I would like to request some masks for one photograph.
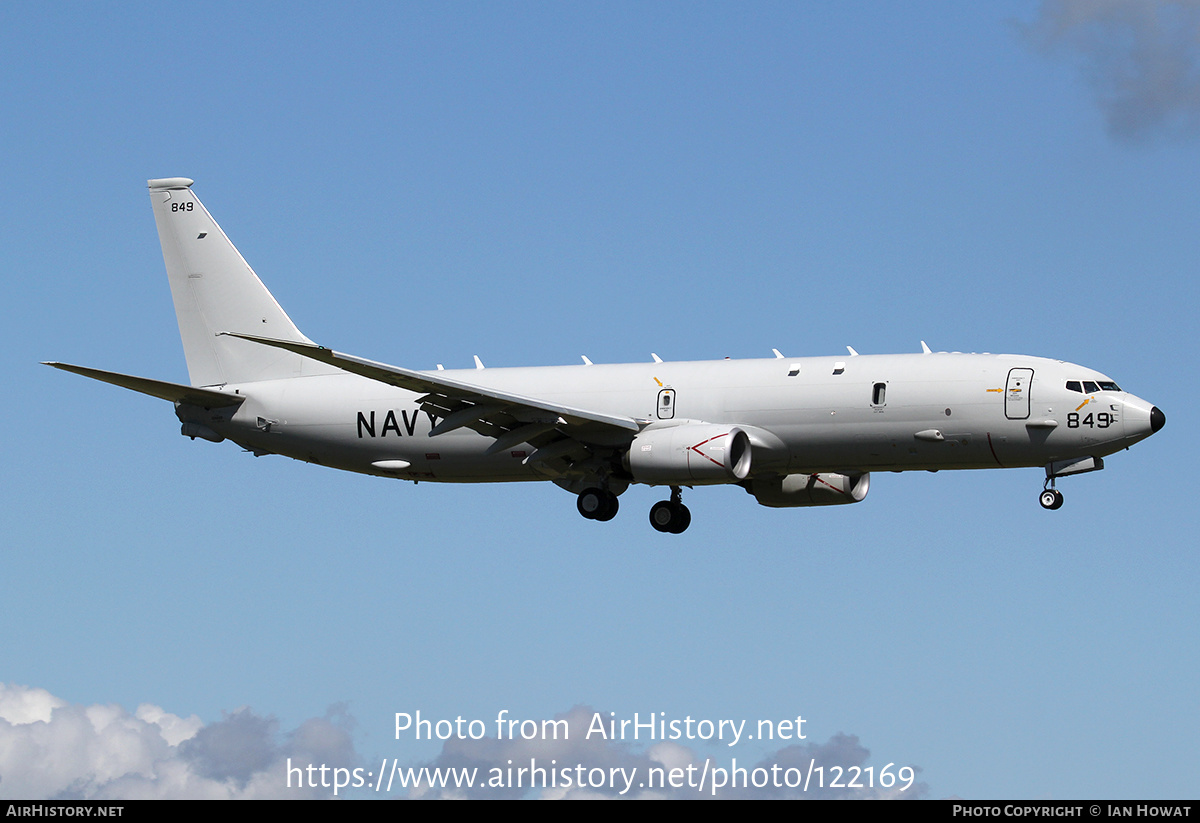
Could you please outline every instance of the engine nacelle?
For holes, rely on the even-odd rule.
[[[626,466],[637,482],[659,485],[688,485],[733,483],[746,479],[751,468],[751,444],[747,434],[736,426],[701,423],[683,423],[672,427],[645,430],[635,437],[626,458]]]
[[[747,490],[761,505],[779,508],[846,504],[860,502],[866,497],[869,489],[869,473],[846,475],[834,473],[819,473],[815,474],[795,474],[756,479],[747,484]]]

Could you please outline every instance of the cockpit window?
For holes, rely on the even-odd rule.
[[[1115,382],[1109,381],[1084,381],[1070,380],[1066,382],[1066,389],[1070,391],[1084,393],[1094,393],[1100,391],[1122,391]]]

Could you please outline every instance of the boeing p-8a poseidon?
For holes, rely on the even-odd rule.
[[[1165,424],[1165,414],[1096,371],[1057,360],[1013,355],[930,353],[877,356],[819,357],[733,360],[603,365],[489,369],[420,371],[378,363],[317,346],[298,330],[191,190],[192,179],[168,178],[148,182],[191,382],[188,386],[59,363],[49,365],[174,402],[184,435],[218,442],[227,438],[258,455],[277,454],[345,470],[416,481],[475,482],[550,480],[577,496],[578,511],[586,518],[605,521],[617,514],[618,496],[634,483],[670,487],[671,496],[651,507],[650,522],[660,532],[681,533],[691,521],[680,489],[697,485],[737,484],[769,508],[858,503],[867,495],[870,471],[1045,467],[1040,503],[1049,510],[1063,505],[1055,478],[1104,468],[1102,458],[1156,433]]]

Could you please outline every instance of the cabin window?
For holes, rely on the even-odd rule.
[[[879,406],[885,405],[886,385],[885,383],[875,383],[873,387],[872,396],[872,405]]]

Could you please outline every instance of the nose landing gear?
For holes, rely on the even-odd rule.
[[[1039,497],[1039,501],[1042,507],[1048,510],[1056,510],[1063,505],[1064,498],[1061,492],[1054,488],[1045,488],[1041,493]]]
[[[667,533],[679,534],[687,529],[691,521],[690,511],[682,502],[682,496],[681,489],[677,486],[671,486],[671,500],[657,502],[650,510],[649,518],[653,528],[660,532]]]
[[[1063,495],[1055,487],[1056,478],[1070,475],[1086,473],[1104,469],[1103,458],[1089,456],[1051,462],[1045,466],[1046,478],[1042,491],[1039,496],[1039,501],[1042,507],[1048,510],[1058,510],[1063,504]]]
[[[1043,509],[1053,511],[1056,509],[1062,509],[1062,493],[1058,489],[1054,487],[1054,475],[1048,476],[1042,486],[1042,494],[1038,494],[1038,503],[1042,504]]]

